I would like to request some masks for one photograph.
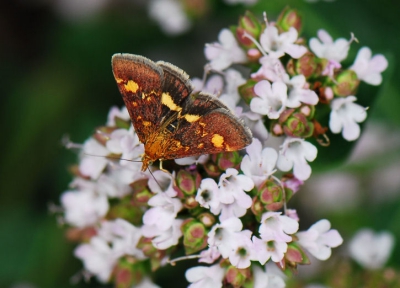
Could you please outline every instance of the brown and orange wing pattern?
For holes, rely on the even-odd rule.
[[[225,105],[212,95],[201,93],[192,94],[193,89],[190,83],[188,75],[182,70],[171,64],[160,61],[156,63],[142,56],[127,54],[115,54],[112,58],[112,65],[114,76],[140,141],[145,144],[145,155],[142,169],[146,169],[148,164],[157,160],[181,158],[189,156],[239,150],[251,143],[252,139],[250,130],[244,125],[242,121],[234,116]]]
[[[162,112],[161,97],[162,95],[163,71],[160,67],[150,60],[142,56],[126,54],[115,54],[112,58],[112,67],[115,79],[129,113],[136,132],[141,142],[145,144],[147,135],[153,133],[159,129],[160,123],[160,116]]]
[[[205,154],[210,154],[228,151],[234,151],[242,149],[252,142],[252,135],[250,129],[245,126],[243,121],[234,116],[225,105],[213,96],[199,93],[196,97],[189,97],[184,101],[182,110],[177,121],[176,129],[169,133],[165,133],[167,136],[166,142],[177,144],[166,148],[164,159],[172,159]]]

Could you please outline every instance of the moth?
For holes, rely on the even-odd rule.
[[[188,76],[183,70],[169,63],[161,61],[154,62],[142,56],[129,54],[114,54],[112,58],[112,70],[121,95],[129,112],[132,123],[140,141],[144,144],[145,153],[142,158],[142,171],[146,170],[153,162],[199,155],[239,150],[252,143],[252,135],[250,129],[245,126],[244,122],[231,113],[228,107],[212,95],[203,92],[193,93],[193,89]]]

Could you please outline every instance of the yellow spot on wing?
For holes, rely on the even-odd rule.
[[[191,123],[197,121],[201,116],[198,115],[186,114],[182,117],[186,119],[185,120]]]
[[[199,145],[196,147],[200,149],[204,147],[204,143],[199,143],[201,144],[197,144]]]
[[[120,78],[115,78],[116,82],[119,84],[123,82],[124,80]]]
[[[168,94],[170,93],[162,93],[161,102],[163,104],[169,108],[170,110],[177,111],[181,111],[182,109],[182,108],[174,103],[172,97]]]
[[[138,90],[139,86],[137,83],[132,80],[129,80],[127,84],[124,85],[126,90],[131,92],[134,93]]]
[[[222,136],[218,134],[214,134],[212,137],[211,141],[215,147],[219,148],[223,146],[224,140],[223,136]]]
[[[147,121],[142,121],[143,125],[147,127],[147,126],[151,126],[151,122]]]
[[[137,107],[138,106],[137,102],[133,101],[132,102],[132,106]]]

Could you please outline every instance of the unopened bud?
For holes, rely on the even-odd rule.
[[[355,91],[357,88],[360,82],[355,72],[351,70],[345,70],[338,74],[336,78],[336,84],[333,88],[334,93],[339,96],[343,96],[354,95]]]
[[[189,255],[201,250],[207,246],[207,242],[206,231],[204,225],[200,222],[192,218],[193,219],[188,219],[182,224],[181,229],[183,233],[183,242],[185,249],[186,254]]]
[[[313,53],[309,52],[308,52],[303,55],[303,56],[296,60],[291,58],[287,65],[287,70],[291,76],[300,74],[304,75],[306,79],[319,76],[321,74],[322,68],[321,59],[317,58]]]
[[[245,48],[249,49],[255,47],[255,42],[254,44],[253,40],[246,36],[247,35],[251,36],[254,39],[258,39],[260,35],[262,28],[260,21],[249,11],[246,11],[244,16],[239,17],[239,22],[235,32],[236,32],[236,36],[239,43]]]
[[[285,254],[285,259],[288,266],[294,268],[298,265],[296,264],[301,264],[305,265],[310,264],[310,261],[306,254],[299,245],[298,245],[294,242],[292,242],[288,244],[287,252]]]
[[[239,269],[233,266],[229,266],[227,270],[225,278],[227,282],[228,283],[230,284],[234,287],[243,287],[246,280],[250,278],[251,274],[250,272],[250,268],[243,269]]]
[[[267,180],[260,185],[258,189],[259,196],[260,202],[264,204],[265,208],[270,211],[275,211],[281,209],[283,206],[283,199],[284,201],[282,187],[276,183],[272,180]]]
[[[130,120],[125,120],[121,118],[116,116],[114,119],[115,123],[115,125],[117,128],[124,129],[128,130],[130,128],[131,122]]]
[[[240,163],[242,158],[237,151],[232,151],[234,152],[227,152],[215,154],[214,153],[211,157],[211,158],[215,164],[216,163],[220,171],[225,171],[229,168],[235,168],[235,169],[239,168]]]
[[[257,83],[257,81],[253,79],[249,79],[246,83],[238,87],[238,90],[240,95],[245,102],[246,102],[249,106],[251,101],[255,96],[256,98],[256,95],[254,91],[254,87]]]
[[[116,128],[106,126],[103,126],[96,128],[96,131],[92,138],[94,138],[101,144],[105,146],[107,141],[110,140],[110,135]]]
[[[277,23],[276,25],[284,31],[289,31],[290,27],[294,27],[299,33],[299,35],[302,28],[302,21],[301,17],[296,9],[291,9],[293,8],[286,7],[281,13],[278,18]]]
[[[283,113],[280,115],[283,116],[278,119],[283,128],[284,133],[291,137],[297,137],[306,138],[312,136],[314,128],[313,123],[307,119],[305,115],[299,112],[294,113],[290,115],[291,109],[288,109],[289,112],[285,114]]]
[[[216,221],[215,216],[210,213],[206,212],[199,215],[198,218],[205,227],[212,227],[215,223]]]
[[[201,177],[199,173],[197,171],[191,172],[181,169],[178,173],[176,177],[176,182],[177,186],[176,188],[186,195],[190,195],[194,194],[197,190],[199,186],[201,181]]]

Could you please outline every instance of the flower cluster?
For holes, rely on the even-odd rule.
[[[333,40],[326,31],[320,30],[317,38],[312,38],[308,43],[300,37],[301,19],[295,10],[286,8],[276,22],[261,21],[249,12],[240,18],[238,26],[220,31],[218,42],[205,45],[205,55],[209,62],[206,67],[208,74],[205,80],[193,79],[195,89],[215,94],[239,117],[243,119],[253,132],[253,142],[244,150],[164,162],[170,174],[154,166],[142,173],[140,159],[145,151],[132,126],[126,108],[112,108],[105,126],[97,128],[96,133],[82,145],[79,165],[72,169],[75,175],[70,189],[61,196],[65,222],[70,225],[68,237],[80,243],[74,254],[83,261],[85,270],[102,282],[114,282],[120,287],[152,285],[149,278],[151,272],[177,260],[173,258],[183,250],[189,258],[197,258],[199,263],[213,264],[194,267],[187,270],[186,279],[192,283],[189,287],[220,287],[224,284],[240,287],[247,285],[254,287],[285,287],[284,274],[296,270],[297,265],[310,263],[307,252],[320,260],[329,259],[332,249],[342,244],[342,238],[326,219],[320,220],[305,231],[299,231],[299,217],[294,209],[287,209],[287,203],[311,175],[310,163],[317,157],[316,143],[328,144],[327,132],[340,133],[350,142],[360,136],[359,123],[366,119],[366,109],[355,103],[357,87],[361,81],[378,86],[381,81],[381,72],[387,67],[387,60],[381,55],[372,56],[368,48],[361,48],[353,65],[346,69],[341,66],[355,37]],[[330,110],[329,124],[319,119],[319,114]]]

